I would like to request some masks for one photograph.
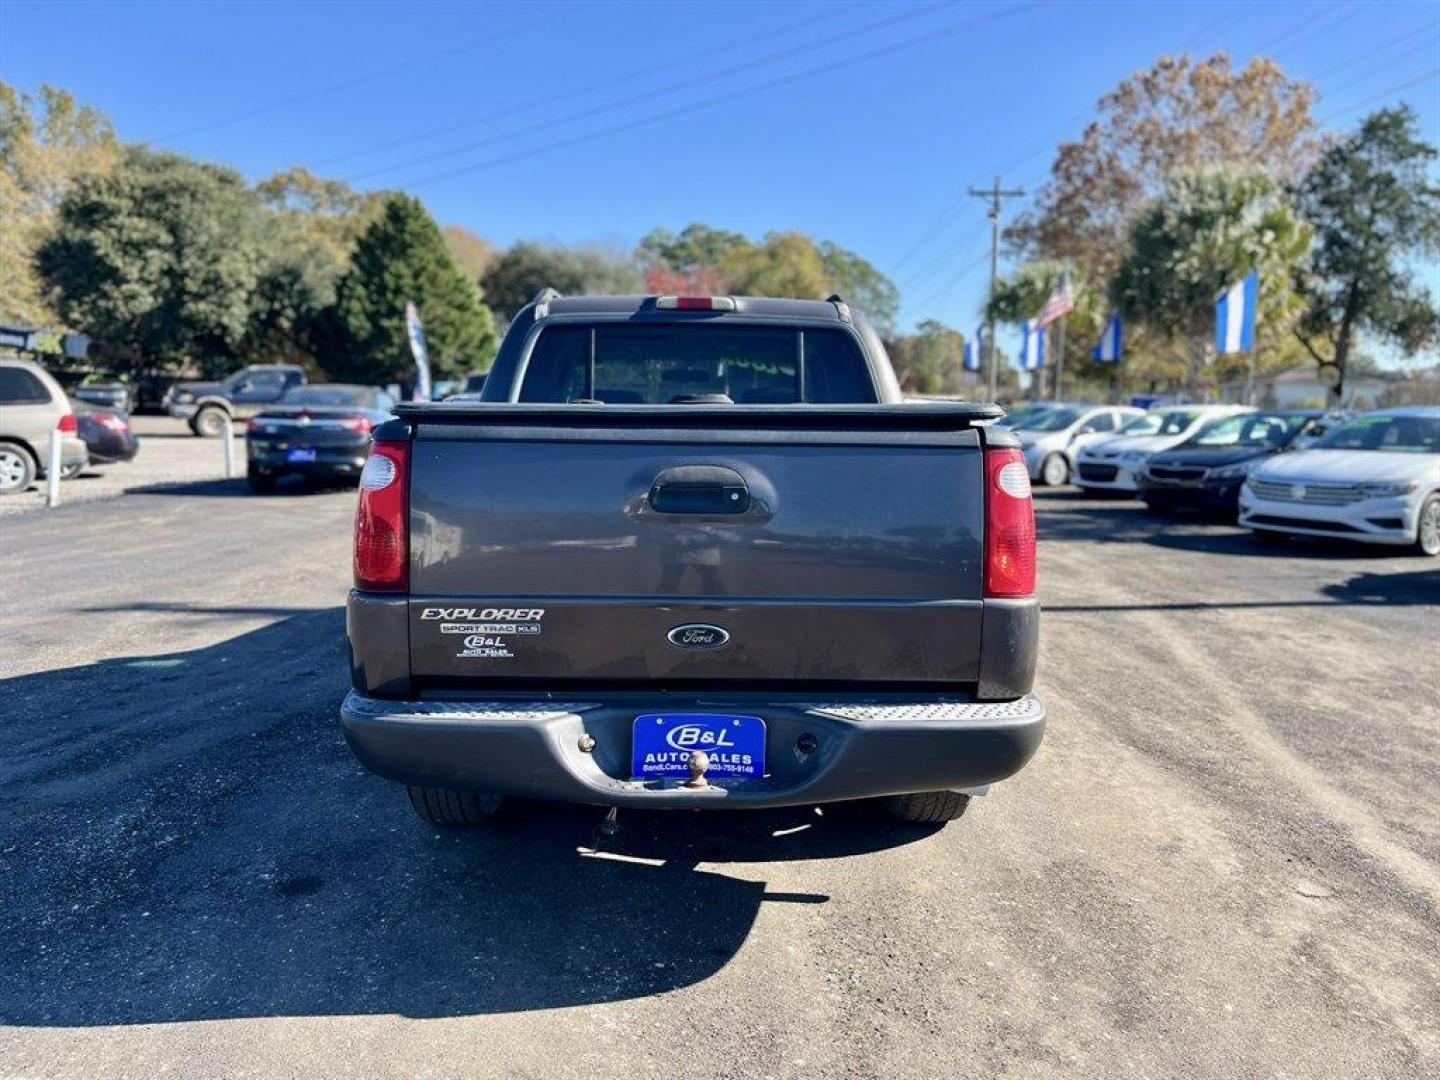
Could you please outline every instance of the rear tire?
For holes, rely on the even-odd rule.
[[[0,495],[9,495],[24,492],[34,483],[38,470],[35,460],[25,448],[14,443],[0,442]]]
[[[1062,453],[1052,453],[1044,460],[1041,470],[1041,480],[1044,485],[1051,487],[1061,486],[1068,482],[1070,475],[1070,465]]]
[[[227,415],[223,409],[215,406],[204,406],[197,412],[191,423],[191,427],[196,435],[207,438],[218,438],[223,436]]]
[[[958,792],[942,790],[890,796],[882,799],[882,805],[888,813],[902,821],[914,823],[941,823],[955,820],[963,816],[972,796]]]
[[[440,826],[466,826],[479,824],[494,814],[503,803],[503,796],[478,792],[407,786],[410,805],[417,815],[430,824]]]

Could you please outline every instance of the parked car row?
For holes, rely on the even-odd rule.
[[[88,430],[98,439],[104,426],[90,410],[116,417],[121,415],[113,411],[82,404],[88,418],[84,432],[74,406],[54,377],[39,364],[16,358],[0,358],[0,496],[22,493],[38,480],[46,478],[51,432],[60,432],[61,478],[76,476],[93,459],[84,434]]]
[[[1264,410],[1232,405],[1171,405],[1144,411],[1114,406],[1036,404],[1014,411],[1001,422],[1020,438],[1033,481],[1052,486],[1072,481],[1084,491],[1136,496],[1155,512],[1194,510],[1230,515],[1258,534],[1339,537],[1365,542],[1408,546],[1425,555],[1440,556],[1440,406],[1418,406],[1351,413],[1316,410]]]

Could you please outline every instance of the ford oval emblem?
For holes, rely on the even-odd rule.
[[[684,624],[670,630],[667,637],[671,644],[683,649],[700,650],[717,648],[726,644],[730,636],[726,630],[717,626],[706,624]]]

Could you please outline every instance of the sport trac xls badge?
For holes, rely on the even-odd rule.
[[[462,649],[455,655],[460,658],[509,659],[514,657],[513,645],[519,636],[540,635],[542,631],[543,608],[484,607],[425,607],[419,617],[425,621],[439,621],[439,631],[443,634],[464,635]]]
[[[667,638],[671,644],[679,648],[690,650],[703,650],[721,647],[729,641],[730,635],[724,628],[708,624],[685,624],[673,628],[667,633]]]

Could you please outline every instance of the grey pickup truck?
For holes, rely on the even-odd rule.
[[[1038,643],[1034,520],[1028,471],[1016,437],[989,425],[1002,411],[989,404],[903,402],[879,337],[846,303],[733,297],[561,297],[547,289],[516,316],[478,399],[407,405],[377,430],[361,480],[347,621],[353,687],[341,709],[346,739],[368,769],[407,786],[413,809],[435,825],[475,824],[509,795],[618,808],[750,808],[876,798],[902,820],[940,822],[960,816],[972,795],[1017,772],[1039,747],[1046,713],[1031,692]]]

